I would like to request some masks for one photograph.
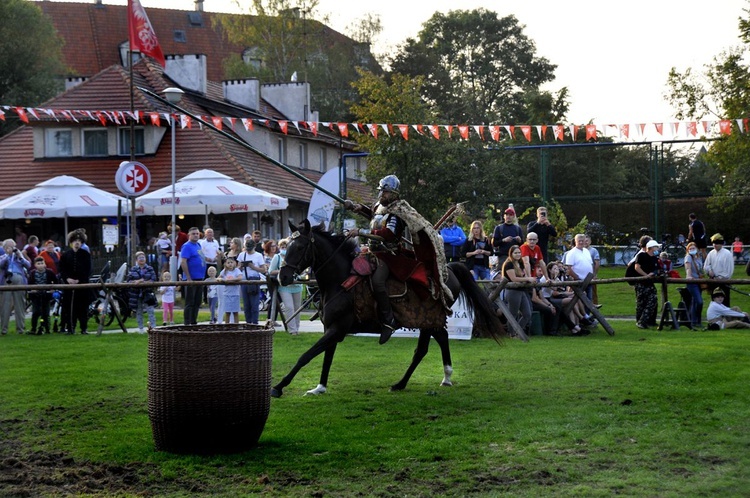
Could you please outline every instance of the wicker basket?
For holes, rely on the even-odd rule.
[[[148,355],[148,409],[156,450],[177,453],[228,453],[244,451],[256,445],[264,428],[270,410],[270,397],[273,329],[256,325],[239,324],[235,325],[202,325],[161,327],[149,332]]]

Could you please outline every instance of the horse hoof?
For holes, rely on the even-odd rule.
[[[405,386],[398,384],[390,386],[390,390],[391,392],[398,391],[403,391],[405,388]]]
[[[447,387],[451,387],[453,386],[452,382],[448,381],[443,381],[441,384],[441,386]]]
[[[316,395],[325,394],[327,391],[326,387],[320,384],[315,388],[310,390],[308,390],[305,394],[305,396],[310,395]]]
[[[270,393],[271,397],[276,398],[280,398],[282,395],[282,390],[274,387],[272,387],[270,391]]]

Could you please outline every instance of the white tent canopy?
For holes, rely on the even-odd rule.
[[[37,184],[35,188],[0,201],[0,219],[55,218],[65,218],[65,230],[67,234],[67,217],[93,217],[114,216],[118,215],[118,203],[121,203],[122,210],[126,211],[128,206],[127,199],[100,189],[96,188],[90,183],[68,175],[61,175]]]
[[[236,181],[228,176],[212,170],[202,169],[177,180],[174,192],[176,214],[214,214],[268,211],[287,209],[288,199]],[[155,191],[142,195],[136,199],[136,212],[139,214],[164,216],[172,214],[172,184]]]

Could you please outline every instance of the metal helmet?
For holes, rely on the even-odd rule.
[[[393,192],[399,195],[400,183],[398,178],[394,175],[388,175],[381,179],[379,183],[378,190],[383,191]]]

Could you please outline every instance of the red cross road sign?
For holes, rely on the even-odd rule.
[[[123,161],[120,165],[116,173],[115,180],[118,188],[126,197],[136,197],[144,194],[148,189],[150,185],[151,179],[150,173],[147,167],[141,163],[137,162]]]

